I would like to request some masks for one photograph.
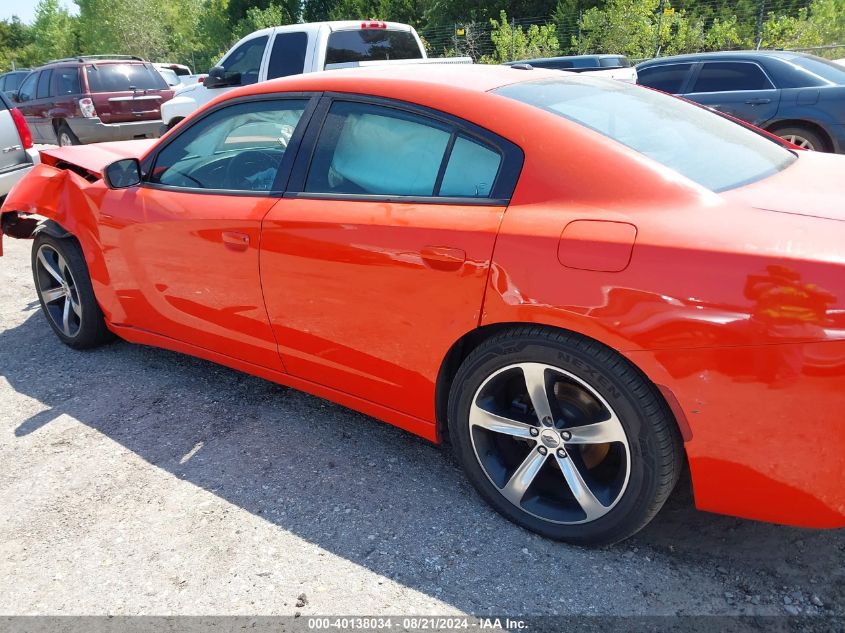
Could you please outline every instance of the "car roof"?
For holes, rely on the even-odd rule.
[[[144,64],[149,63],[144,59],[138,56],[124,55],[82,55],[78,56],[51,60],[33,70],[39,70],[43,68],[59,65],[65,65],[100,64],[114,63],[131,64]]]
[[[621,54],[585,54],[581,55],[576,55],[562,56],[538,58],[534,58],[511,62],[507,64],[512,64],[536,62],[552,62],[566,60],[599,59],[614,59],[625,58],[625,55]]]
[[[656,58],[642,62],[636,66],[638,68],[669,63],[688,62],[695,62],[709,60],[728,60],[733,61],[772,58],[777,58],[787,60],[794,59],[797,57],[808,57],[805,54],[792,51],[762,50],[740,50],[736,51],[722,51],[716,52],[694,53],[663,57]]]
[[[268,27],[250,33],[239,40],[239,43],[252,38],[275,33],[299,32],[317,33],[320,29],[327,28],[331,31],[361,30],[363,25],[367,25],[375,23],[384,24],[385,30],[411,32],[413,27],[405,23],[375,20],[339,20],[337,21],[330,21],[306,23],[298,23]]]
[[[448,64],[427,63],[423,64],[402,63],[398,62],[394,64],[361,68],[333,70],[292,76],[259,83],[239,89],[239,94],[244,95],[298,89],[311,91],[340,89],[354,83],[366,94],[367,89],[388,83],[423,86],[433,86],[477,92],[488,92],[502,86],[534,79],[572,77],[578,75],[564,71],[540,69],[522,69],[504,65]]]

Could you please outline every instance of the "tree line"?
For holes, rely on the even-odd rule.
[[[18,67],[33,67],[52,59],[82,54],[135,54],[150,60],[186,63],[197,72],[205,72],[238,38],[266,26],[337,19],[382,19],[410,23],[417,28],[433,55],[471,54],[477,61],[490,62],[558,54],[596,52],[622,53],[637,59],[662,54],[744,48],[799,48],[845,43],[845,0],[498,0],[494,3],[469,0],[77,0],[78,14],[72,14],[55,0],[39,0],[32,25],[15,18],[0,21],[0,71]],[[508,16],[532,16],[532,25]]]

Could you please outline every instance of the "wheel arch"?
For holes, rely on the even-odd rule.
[[[440,442],[449,442],[448,417],[448,403],[451,386],[461,364],[473,350],[491,338],[505,331],[522,327],[538,327],[553,331],[577,335],[603,346],[621,356],[655,388],[664,404],[670,412],[680,434],[685,442],[692,438],[692,433],[686,417],[678,400],[670,387],[654,380],[646,370],[604,342],[577,331],[547,324],[531,322],[500,322],[481,326],[464,334],[450,347],[441,363],[435,386],[435,411],[437,435]]]
[[[835,149],[832,137],[822,125],[812,121],[804,119],[796,119],[783,119],[770,123],[765,126],[765,130],[774,134],[781,129],[791,127],[805,128],[819,135],[825,144],[828,151],[832,151]]]

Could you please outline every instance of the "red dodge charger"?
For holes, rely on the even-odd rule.
[[[2,231],[16,238],[34,238],[31,265],[46,321],[61,341],[79,350],[119,338],[192,354],[330,399],[438,442],[449,440],[474,486],[496,510],[529,530],[576,544],[606,544],[629,537],[656,515],[688,462],[698,508],[751,518],[812,527],[845,527],[845,169],[845,157],[808,153],[670,96],[609,80],[527,68],[430,66],[318,73],[248,86],[210,103],[157,141],[133,141],[44,151],[41,163],[11,192],[2,208]]]

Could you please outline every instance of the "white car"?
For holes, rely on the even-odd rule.
[[[387,60],[426,60],[425,49],[417,33],[410,25],[384,21],[330,21],[326,22],[295,24],[269,28],[257,31],[240,40],[227,52],[218,65],[211,69],[205,82],[182,88],[175,97],[162,105],[163,131],[172,127],[200,106],[233,88],[280,77]]]

